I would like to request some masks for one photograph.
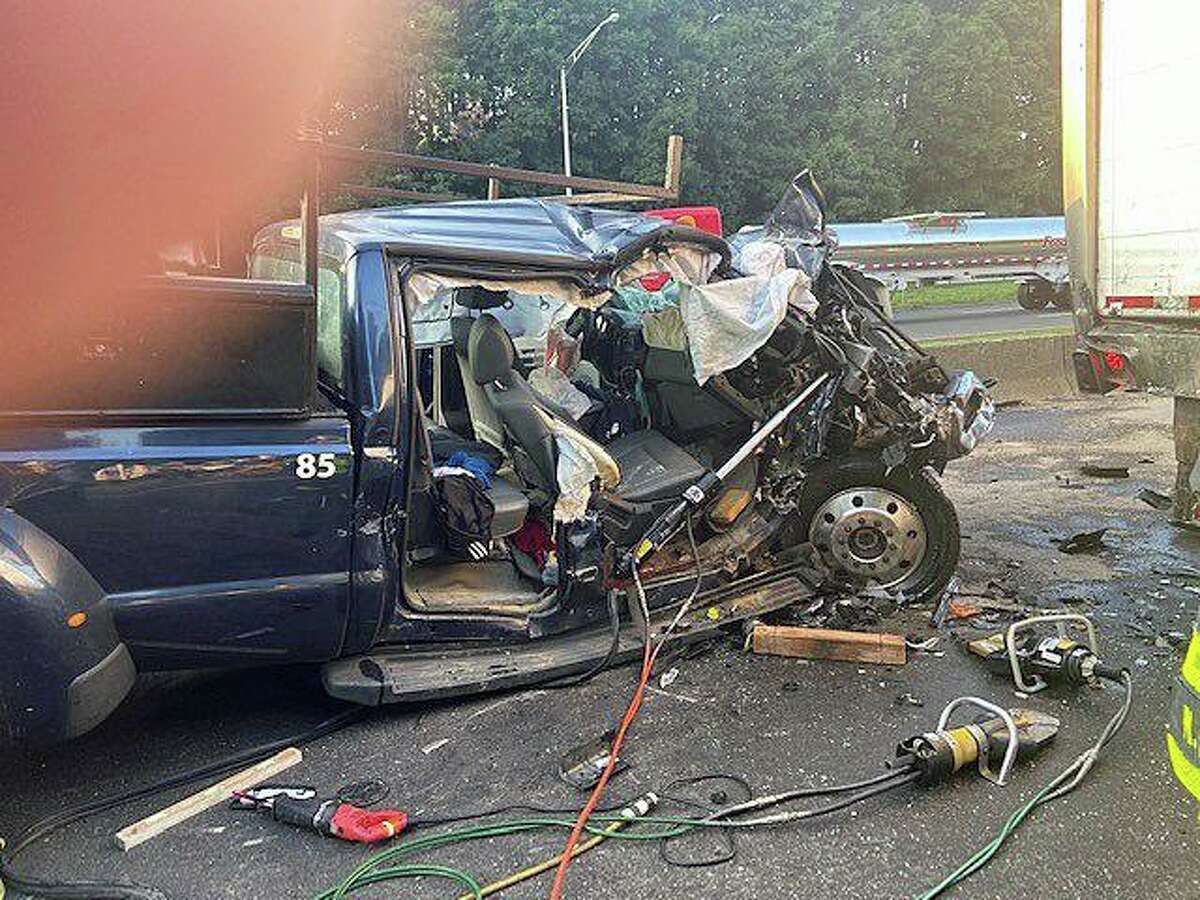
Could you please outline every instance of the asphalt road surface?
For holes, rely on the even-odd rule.
[[[1071,313],[1059,311],[1051,307],[1038,311],[1024,310],[1014,302],[1001,304],[955,305],[897,310],[895,320],[917,341],[937,338],[962,337],[987,333],[1013,331],[1036,331],[1052,329],[1070,329],[1072,322]]]
[[[673,661],[679,677],[650,693],[623,755],[631,767],[612,781],[609,799],[630,798],[685,776],[735,773],[761,792],[854,779],[879,772],[900,738],[932,728],[944,703],[966,693],[1053,713],[1063,722],[1056,743],[1000,789],[969,771],[934,789],[907,787],[821,820],[738,835],[734,861],[697,869],[667,865],[655,843],[609,841],[574,862],[567,882],[571,898],[911,898],[930,887],[991,838],[1013,811],[1092,743],[1117,706],[1117,691],[1054,689],[1017,701],[1007,680],[988,673],[962,648],[965,640],[997,630],[1011,620],[1003,613],[933,631],[927,609],[907,609],[868,627],[940,640],[932,653],[913,653],[904,667],[806,661],[746,654],[734,634],[701,656]],[[1172,530],[1161,513],[1135,498],[1143,486],[1169,491],[1173,477],[1169,400],[1136,395],[1001,409],[994,437],[947,471],[946,488],[958,507],[964,533],[960,599],[1088,611],[1098,624],[1103,655],[1134,672],[1135,701],[1128,725],[1109,745],[1086,782],[1073,794],[1034,813],[990,865],[949,897],[1200,897],[1195,807],[1170,776],[1163,737],[1170,685],[1180,662],[1179,640],[1195,608],[1200,537]],[[330,791],[347,782],[380,777],[393,789],[388,801],[420,819],[457,815],[513,803],[577,807],[583,798],[555,776],[561,753],[615,725],[627,703],[634,671],[626,666],[569,691],[528,691],[377,713],[370,720],[305,748],[305,760],[281,779]],[[146,677],[130,700],[99,730],[57,750],[0,756],[0,833],[8,837],[48,813],[174,773],[311,725],[332,711],[312,672],[289,669]],[[372,852],[280,825],[259,814],[214,808],[125,854],[113,845],[113,832],[179,798],[179,791],[71,826],[20,857],[28,874],[118,879],[156,886],[172,899],[309,897],[337,883]],[[443,847],[415,859],[463,868],[484,882],[559,852],[566,832],[555,829]],[[355,897],[455,897],[456,885],[430,877],[368,889]],[[1065,556],[1051,539],[1103,526],[1109,529],[1098,555]],[[1078,475],[1078,464],[1090,456],[1130,464],[1129,479],[1097,480]],[[695,859],[724,850],[710,838],[672,845],[671,855]],[[504,892],[506,898],[546,897],[549,875]],[[698,798],[713,803],[711,784]]]

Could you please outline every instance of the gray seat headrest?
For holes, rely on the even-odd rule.
[[[501,379],[513,370],[514,350],[511,338],[497,319],[489,314],[484,314],[473,323],[468,340],[468,358],[476,383],[487,384]]]

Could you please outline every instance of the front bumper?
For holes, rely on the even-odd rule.
[[[942,435],[949,460],[969,454],[992,429],[995,421],[995,404],[987,388],[972,370],[951,373],[950,382],[941,398],[942,408]]]

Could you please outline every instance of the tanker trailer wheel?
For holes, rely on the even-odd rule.
[[[886,474],[877,461],[855,460],[846,463],[825,465],[809,474],[801,495],[800,518],[807,538],[837,579],[860,586],[872,586],[902,594],[911,602],[934,602],[941,594],[954,574],[960,553],[960,527],[954,507],[928,468],[914,474],[900,467]]]
[[[1050,300],[1049,296],[1043,292],[1036,289],[1036,286],[1029,282],[1021,282],[1017,288],[1017,302],[1021,308],[1032,311],[1042,310],[1047,306]]]

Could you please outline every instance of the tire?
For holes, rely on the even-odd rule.
[[[1057,310],[1069,312],[1073,310],[1073,303],[1071,294],[1069,289],[1063,287],[1056,288],[1050,301]]]
[[[1044,293],[1037,290],[1030,282],[1022,282],[1017,289],[1017,303],[1022,308],[1031,311],[1038,311],[1046,308],[1050,298]]]
[[[801,534],[812,542],[815,550],[832,570],[837,580],[861,586],[879,585],[911,602],[935,602],[953,577],[960,556],[961,534],[956,510],[944,493],[932,470],[924,469],[915,474],[899,467],[886,475],[877,461],[853,460],[846,463],[829,465],[810,473],[801,495],[800,512]],[[840,565],[826,538],[825,527],[816,521],[817,514],[822,513],[820,522],[825,522],[841,502],[857,502],[858,490],[866,490],[861,496],[868,499],[868,515],[872,499],[895,494],[904,512],[904,503],[918,515],[924,530],[924,549],[908,573],[897,570],[895,560],[891,570],[896,577],[880,581],[861,571],[851,571]],[[889,543],[882,559],[887,560],[893,546]],[[844,519],[836,518],[839,529]]]

